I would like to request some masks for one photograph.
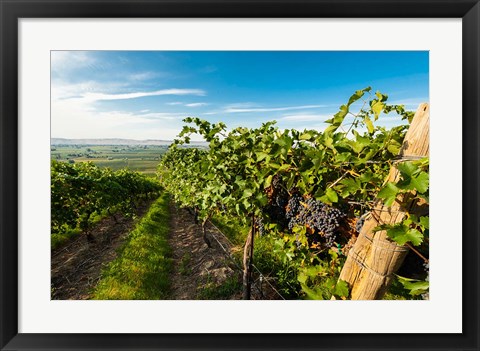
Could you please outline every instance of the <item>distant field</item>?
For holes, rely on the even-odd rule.
[[[51,147],[51,158],[62,161],[85,162],[91,161],[100,167],[107,167],[116,170],[126,168],[153,176],[156,172],[156,168],[162,155],[166,152],[168,146],[164,145],[141,145],[137,146],[127,145],[55,145]]]

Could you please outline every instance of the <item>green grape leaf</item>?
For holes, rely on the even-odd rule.
[[[258,152],[257,155],[257,162],[259,162],[265,159],[269,156],[267,153],[262,152]]]
[[[350,178],[340,180],[340,184],[344,186],[341,190],[342,194],[343,197],[348,196],[351,194],[355,194],[357,191],[361,190],[360,184],[354,179]]]
[[[331,188],[327,188],[323,196],[320,197],[319,200],[325,203],[330,204],[338,202],[338,196],[336,192]]]
[[[259,194],[255,197],[259,206],[262,207],[268,204],[268,198],[263,194]]]
[[[300,271],[297,276],[297,278],[298,282],[299,282],[303,285],[307,283],[307,281],[309,278],[304,272]]]
[[[313,289],[309,288],[306,284],[301,284],[301,287],[302,289],[305,293],[308,299],[315,300],[324,300],[323,295],[320,293],[322,292],[318,292]]]
[[[397,163],[397,168],[400,172],[403,178],[412,178],[415,174],[419,172],[419,167],[412,163],[413,162],[402,162],[398,164]]]
[[[398,280],[403,286],[406,290],[408,290],[410,295],[415,296],[423,294],[429,291],[429,282],[427,281],[423,281],[402,277],[397,275]]]
[[[387,149],[388,151],[394,155],[398,155],[400,151],[401,147],[401,144],[394,140],[393,140],[388,144]]]
[[[368,116],[365,116],[364,120],[365,122],[365,124],[369,133],[372,134],[374,132],[374,128],[373,124],[371,120]]]
[[[274,176],[270,175],[265,179],[264,186],[266,188],[270,187],[273,177]]]
[[[373,100],[371,104],[371,108],[374,114],[374,119],[375,121],[378,120],[379,116],[383,109],[384,109],[385,105],[382,101],[377,100]]]
[[[299,139],[302,140],[310,140],[312,138],[312,134],[311,134],[307,132],[307,133],[302,134]]]
[[[411,184],[413,188],[414,189],[415,189],[420,193],[424,193],[428,190],[429,186],[429,177],[428,173],[422,171],[417,177],[413,178],[412,179]]]
[[[351,141],[347,141],[347,143],[355,153],[359,154],[364,148],[365,146],[366,145],[357,141],[349,140]]]
[[[422,225],[425,229],[429,229],[429,217],[425,216],[421,216],[423,217],[420,217],[420,221],[421,227]]]
[[[391,226],[379,226],[383,229],[386,229],[387,236],[398,244],[403,245],[408,242],[410,242],[415,246],[420,245],[423,241],[424,236],[421,232],[414,228],[411,228],[403,223],[401,223]]]
[[[369,87],[366,88],[361,90],[358,90],[349,98],[348,105],[349,106],[361,98],[365,93],[366,92],[370,91],[372,89]]]
[[[333,295],[341,297],[348,297],[349,295],[349,287],[347,282],[342,280],[338,280],[337,284],[336,284],[334,289],[332,293],[333,293]]]
[[[248,199],[249,198],[253,195],[253,191],[250,189],[244,189],[242,198]]]
[[[400,189],[393,183],[392,182],[388,182],[379,192],[377,196],[379,198],[384,200],[385,207],[386,206],[391,206],[395,200]]]
[[[428,190],[429,186],[429,177],[428,173],[422,171],[418,174],[415,174],[411,176],[405,174],[401,174],[403,179],[397,183],[398,188],[406,190],[415,190],[420,193],[424,193]]]

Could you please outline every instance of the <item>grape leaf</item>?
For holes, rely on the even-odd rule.
[[[373,124],[371,120],[368,116],[365,116],[364,120],[368,131],[371,135],[374,131],[374,127]]]
[[[421,217],[420,218],[420,223],[425,229],[429,229],[429,217],[423,216]]]
[[[355,194],[358,190],[361,190],[360,184],[354,179],[349,178],[341,180],[339,184],[343,185],[342,191],[342,195],[343,197],[347,196],[351,194]]]
[[[403,277],[397,275],[398,280],[402,284],[405,289],[409,291],[410,295],[415,296],[420,295],[426,293],[429,289],[429,282],[427,281],[421,281],[413,279],[411,279]]]
[[[378,100],[373,100],[371,106],[371,108],[374,114],[374,116],[375,122],[379,117],[380,113],[381,113],[385,106],[386,105],[382,102]]]
[[[338,196],[336,192],[333,189],[329,188],[326,191],[326,195],[330,201],[334,203],[338,202]]]
[[[402,223],[400,223],[385,229],[388,237],[393,240],[399,245],[403,245],[408,242],[411,242],[415,246],[420,245],[423,241],[423,234],[416,229],[410,228],[406,225]]]
[[[302,140],[310,140],[312,138],[312,134],[308,133],[305,133],[301,135],[299,139]]]
[[[349,295],[349,287],[347,282],[339,279],[333,291],[333,295],[341,297],[348,297]]]
[[[399,190],[396,185],[390,182],[388,182],[383,189],[381,189],[377,196],[379,198],[384,200],[385,207],[386,206],[391,206],[395,200]]]

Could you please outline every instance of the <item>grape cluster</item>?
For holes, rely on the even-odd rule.
[[[323,242],[328,247],[333,246],[336,236],[336,232],[340,225],[342,219],[346,216],[339,209],[331,207],[313,198],[309,198],[305,199],[301,196],[295,193],[288,201],[286,216],[289,220],[288,227],[291,231],[296,225],[309,227],[311,233],[308,234],[310,242],[317,243]]]
[[[307,237],[310,244],[322,244],[331,247],[336,239],[336,233],[340,226],[342,220],[345,216],[343,212],[311,197],[304,197],[295,191],[290,195],[287,191],[280,177],[276,176],[273,177],[269,191],[269,203],[264,207],[263,212],[267,220],[277,224],[281,230],[293,230],[295,226],[307,227]],[[256,223],[260,233],[263,233],[264,229],[260,229],[260,224]],[[297,236],[297,246],[301,246],[301,242]]]
[[[365,219],[367,216],[368,212],[358,218],[355,225],[355,229],[359,234],[364,224],[365,220]]]
[[[265,229],[263,219],[262,217],[255,217],[255,225],[260,236],[264,236],[265,234]]]
[[[303,197],[301,196],[297,193],[296,193],[292,195],[288,201],[286,211],[286,218],[291,222],[294,217],[300,212],[300,208],[301,206],[300,202],[303,201]],[[289,229],[292,229],[293,225],[291,227],[289,222]]]
[[[275,175],[272,180],[271,187],[272,185],[272,191],[270,196],[268,205],[266,205],[263,211],[268,217],[272,222],[277,223],[281,229],[287,228],[288,222],[285,217],[286,215],[285,210],[288,200],[288,193],[282,183],[281,178]]]

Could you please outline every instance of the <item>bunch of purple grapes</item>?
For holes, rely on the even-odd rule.
[[[298,194],[299,193],[294,193],[289,199],[287,203],[286,214],[286,219],[290,221],[289,222],[288,226],[290,230],[293,228],[292,222],[300,211],[301,206],[300,202],[303,201],[303,197]]]
[[[341,224],[341,220],[345,217],[344,213],[338,209],[327,205],[320,201],[313,198],[304,199],[303,197],[295,193],[288,201],[286,216],[289,220],[288,227],[291,231],[296,225],[304,226],[308,226],[316,231],[309,238],[314,242],[324,242],[327,247],[332,247],[336,238],[336,233]]]
[[[357,219],[355,226],[357,233],[361,233],[360,232],[364,224],[366,218],[369,213],[370,212],[367,212],[365,213]]]
[[[278,224],[282,229],[286,227],[288,223],[286,219],[286,214],[285,210],[288,200],[288,193],[285,188],[280,178],[276,174],[272,181],[273,194],[270,202],[263,210],[264,214],[266,214],[271,221]]]
[[[260,236],[264,236],[265,234],[265,228],[264,224],[263,219],[262,217],[255,217],[255,225],[258,232]]]

